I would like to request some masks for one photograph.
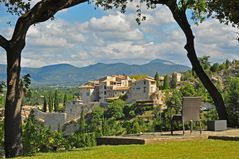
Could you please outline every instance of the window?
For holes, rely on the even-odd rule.
[[[144,93],[146,93],[146,87],[144,87]]]
[[[146,80],[144,80],[144,85],[146,85]]]
[[[104,89],[106,89],[106,85],[104,85]]]
[[[106,91],[104,91],[104,95],[106,95]]]

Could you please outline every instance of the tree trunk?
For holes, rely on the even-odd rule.
[[[22,138],[22,130],[21,109],[21,103],[23,96],[23,92],[19,82],[20,73],[21,51],[22,49],[17,48],[17,46],[13,47],[12,47],[7,50],[7,93],[5,107],[5,118],[4,122],[5,134],[5,155],[7,158],[22,155],[23,151]]]
[[[40,1],[35,5],[27,12],[18,18],[12,37],[10,41],[0,35],[0,47],[4,48],[7,52],[7,93],[5,107],[5,118],[4,123],[5,135],[4,140],[5,138],[5,157],[15,157],[21,155],[23,152],[22,138],[22,134],[21,105],[22,99],[24,96],[24,94],[22,86],[19,82],[20,74],[21,66],[20,68],[21,57],[21,53],[25,45],[25,38],[28,30],[31,25],[41,22],[43,22],[53,17],[56,12],[63,9],[69,8],[82,3],[87,2],[87,0],[48,0],[44,1]]]
[[[221,95],[215,86],[211,81],[210,79],[204,71],[202,67],[201,66],[196,54],[194,43],[194,36],[189,23],[186,16],[186,9],[180,8],[181,9],[178,8],[176,3],[174,4],[169,4],[168,6],[172,13],[174,18],[180,27],[183,31],[185,35],[187,42],[185,46],[185,48],[187,52],[187,56],[189,59],[192,65],[193,70],[194,70],[206,89],[208,89],[207,90],[212,98],[216,107],[217,112],[220,120],[228,120],[228,117],[225,105],[223,99]]]

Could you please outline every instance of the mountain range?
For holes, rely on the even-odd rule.
[[[68,86],[73,85],[80,84],[89,80],[97,79],[107,75],[118,74],[124,74],[128,75],[139,74],[147,74],[150,76],[154,76],[157,71],[162,75],[167,74],[174,72],[182,72],[191,69],[190,67],[183,65],[177,64],[166,60],[156,59],[148,63],[140,65],[133,65],[122,63],[117,63],[109,64],[99,63],[80,68],[73,66],[69,64],[59,64],[46,66],[38,68],[23,67],[21,70],[21,75],[30,74],[31,76],[33,85],[39,85],[43,86],[50,85],[61,85]],[[0,64],[0,81],[6,80],[6,65]]]

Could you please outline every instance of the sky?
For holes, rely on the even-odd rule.
[[[100,8],[95,9],[94,5],[86,3],[61,11],[55,15],[55,19],[31,26],[27,34],[26,45],[22,53],[22,66],[27,67],[40,67],[48,65],[63,63],[71,64],[75,66],[82,67],[97,63],[114,63],[119,62],[131,64],[143,64],[155,59],[160,59],[169,60],[176,63],[190,66],[190,63],[186,55],[186,51],[184,50],[185,40],[184,34],[175,22],[168,9],[164,6],[159,6],[153,10],[142,7],[143,13],[147,19],[139,25],[135,22],[136,14],[136,7],[137,3],[130,3],[125,14],[120,13],[119,10],[113,10],[105,11]],[[221,24],[215,19],[208,19],[197,26],[190,20],[195,37],[195,46],[198,57],[209,56],[212,63],[217,62],[222,62],[226,60],[239,59],[239,44],[236,38],[238,30],[235,28]],[[6,13],[4,6],[0,6],[0,34],[10,40],[17,17]],[[0,63],[5,65],[6,61],[5,51],[0,47]]]

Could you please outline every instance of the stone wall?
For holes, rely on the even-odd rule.
[[[36,118],[37,119],[42,121],[46,127],[50,127],[53,130],[61,130],[66,121],[66,113],[58,112],[51,112],[53,113],[47,112],[42,112],[39,110],[35,108],[33,109],[34,113],[34,114]]]
[[[87,113],[91,112],[94,107],[99,104],[98,102],[85,104],[81,103],[81,101],[71,101],[73,102],[68,102],[66,105],[65,112],[43,112],[37,109],[38,108],[33,108],[34,114],[37,120],[39,120],[43,122],[46,127],[50,127],[53,130],[62,130],[64,134],[65,135],[69,135],[73,133],[80,128],[77,121],[79,120],[82,109],[84,109],[84,112]]]

